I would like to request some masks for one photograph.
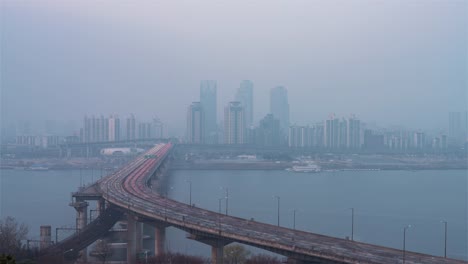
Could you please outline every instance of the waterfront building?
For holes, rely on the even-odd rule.
[[[449,115],[449,143],[454,146],[459,146],[463,144],[468,141],[468,112],[464,111],[466,112],[450,112]]]
[[[289,126],[289,112],[290,110],[288,100],[288,96],[286,88],[282,86],[278,86],[271,89],[270,92],[270,113],[273,114],[274,118],[278,119],[280,123],[281,132],[285,138],[288,132]]]
[[[204,127],[205,139],[205,143],[214,144],[218,143],[217,128],[217,84],[215,80],[202,80],[200,86],[200,102],[203,108],[205,117],[204,118],[205,122]]]
[[[245,126],[246,128],[250,128],[253,124],[253,82],[249,80],[245,80],[240,83],[240,86],[237,91],[235,98],[235,100],[240,102],[244,110]]]
[[[126,119],[126,139],[129,140],[135,140],[136,138],[136,120],[134,115],[133,114],[129,114],[131,115]]]
[[[240,103],[240,102],[235,101],[233,102],[229,102],[225,108],[224,119],[224,144],[244,144],[244,134],[245,130],[244,123],[244,110]]]
[[[147,139],[152,138],[152,124],[148,122],[140,122],[138,125],[138,139]]]
[[[340,141],[340,121],[337,117],[336,119],[333,113],[324,123],[324,143],[325,147],[331,149],[335,149],[339,147]]]
[[[361,135],[360,120],[355,118],[354,116],[346,120],[346,128],[347,126],[346,132],[347,130],[346,139],[346,147],[350,149],[359,149],[361,146]]]
[[[260,146],[277,146],[281,145],[282,141],[280,129],[280,124],[279,120],[275,118],[272,114],[267,114],[261,121],[260,119],[259,125],[255,131],[255,143]]]
[[[205,142],[205,135],[204,131],[205,127],[205,117],[204,113],[203,108],[200,102],[194,102],[188,107],[187,112],[187,143],[199,144]]]
[[[120,121],[119,117],[115,115],[111,115],[108,120],[108,140],[111,141],[119,141],[121,140],[120,133],[121,130],[120,125]]]
[[[375,133],[373,130],[367,129],[364,132],[364,142],[363,147],[368,150],[372,150],[376,151],[384,149],[384,135]]]

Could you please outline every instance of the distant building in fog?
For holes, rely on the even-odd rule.
[[[153,137],[152,132],[152,124],[149,122],[140,122],[138,125],[138,139],[149,139]]]
[[[289,126],[289,111],[290,111],[289,107],[287,89],[282,86],[278,86],[271,89],[270,92],[270,112],[274,117],[280,121],[280,125],[281,131],[284,137],[286,137],[288,132]]]
[[[468,112],[464,111],[466,112],[450,112],[449,115],[449,140],[450,144],[455,146],[459,146],[463,144],[468,141]]]
[[[384,149],[384,135],[380,134],[377,134],[373,131],[367,128],[364,132],[364,141],[363,148],[369,150],[374,150],[376,151]]]
[[[289,147],[298,148],[319,148],[323,147],[324,143],[324,127],[322,123],[317,124],[310,126],[298,126],[296,125],[290,126],[289,131],[288,143]]]
[[[329,119],[325,120],[324,125],[324,145],[326,148],[333,149],[339,148],[340,144],[340,120],[333,115],[331,115]]]
[[[205,142],[212,144],[218,143],[217,128],[217,84],[215,80],[202,80],[200,87],[200,102],[203,108],[205,116],[205,126],[204,124]]]
[[[246,128],[250,128],[253,124],[253,85],[252,81],[248,80],[245,80],[240,83],[240,86],[237,91],[235,98],[236,101],[239,101],[244,109],[245,126]]]
[[[129,114],[131,115],[126,119],[126,140],[135,140],[136,138],[136,120],[134,115],[133,114]]]
[[[280,145],[283,141],[281,137],[280,127],[280,123],[278,119],[274,118],[273,114],[268,114],[261,120],[260,120],[258,128],[256,128],[253,137],[256,145],[263,146],[276,146]]]
[[[119,141],[121,140],[120,133],[121,133],[120,120],[117,115],[111,115],[108,120],[108,140],[111,141]]]
[[[244,134],[245,130],[244,123],[244,112],[243,108],[239,102],[235,101],[236,102],[231,102],[225,107],[224,114],[224,144],[244,144]]]
[[[204,113],[203,108],[200,102],[194,102],[187,108],[187,143],[199,144],[205,142],[205,135],[204,131],[205,127],[205,117]]]

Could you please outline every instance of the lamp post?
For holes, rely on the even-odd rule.
[[[224,188],[226,193],[225,196],[225,214],[228,215],[228,208],[229,192],[228,187],[222,187],[223,190]]]
[[[444,258],[448,257],[447,256],[447,221],[441,221],[439,222],[444,223],[445,228],[445,232],[444,247]]]
[[[405,263],[406,251],[406,230],[412,227],[411,225],[408,225],[404,227],[403,238],[403,264]]]
[[[293,212],[293,228],[295,231],[296,227],[296,213],[297,209],[294,209]]]
[[[354,208],[350,208],[351,210],[351,228],[352,226],[351,233],[351,241],[354,241]]]
[[[191,180],[187,180],[185,181],[189,183],[189,205],[192,206],[192,182]]]
[[[218,198],[218,213],[221,214],[221,201],[225,198]]]
[[[277,225],[279,228],[280,224],[280,196],[275,196],[273,197],[277,199]]]

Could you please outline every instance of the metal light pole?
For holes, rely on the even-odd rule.
[[[191,180],[187,180],[187,181],[189,184],[189,205],[192,206],[192,182]]]
[[[226,198],[225,204],[226,202],[225,214],[228,215],[228,206],[229,192],[227,187],[225,188],[226,190],[226,195],[225,200]]]
[[[277,200],[277,225],[279,228],[280,224],[280,196],[274,196]]]
[[[295,231],[296,227],[296,211],[298,210],[294,209],[293,212],[293,228]]]
[[[411,228],[411,225],[408,225],[404,227],[403,238],[403,264],[405,263],[406,247],[406,230],[409,228]]]
[[[225,198],[218,198],[218,213],[221,214],[221,201]]]
[[[351,228],[352,226],[351,235],[351,240],[354,241],[354,208],[350,208],[352,213],[351,218]]]
[[[444,258],[448,257],[447,256],[447,221],[441,221],[441,223],[444,223],[445,227],[445,234],[444,249]]]

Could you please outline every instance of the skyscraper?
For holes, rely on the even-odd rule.
[[[237,91],[235,98],[236,101],[239,101],[244,109],[244,110],[245,125],[247,129],[253,125],[253,85],[252,81],[248,80],[245,80],[240,83],[240,86]]]
[[[270,92],[270,112],[274,117],[280,121],[280,126],[282,133],[284,137],[288,134],[289,124],[289,107],[287,91],[283,86],[277,86],[279,87],[272,88]]]
[[[204,126],[205,139],[205,143],[215,144],[218,141],[217,136],[217,110],[216,112],[217,106],[217,84],[215,80],[202,80],[200,87],[200,102],[204,112],[205,117]]]
[[[244,112],[243,108],[239,102],[235,101],[230,103],[225,107],[224,122],[224,144],[244,144],[244,135],[245,131],[244,124]]]
[[[187,114],[187,142],[197,144],[204,143],[205,141],[204,125],[205,119],[203,108],[200,102],[194,102],[188,107]]]

